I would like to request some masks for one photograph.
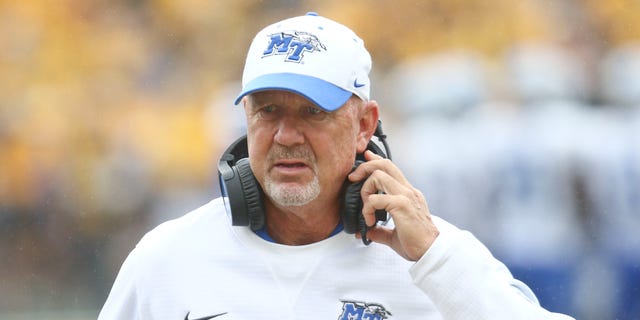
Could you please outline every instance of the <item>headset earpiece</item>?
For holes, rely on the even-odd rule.
[[[223,154],[219,162],[218,169],[220,187],[224,201],[225,207],[232,221],[232,225],[237,226],[248,226],[253,230],[258,230],[264,227],[265,223],[265,215],[261,188],[251,170],[248,157],[246,135],[232,143]]]
[[[241,183],[244,196],[244,201],[246,205],[246,213],[249,225],[250,228],[255,231],[263,228],[265,224],[265,215],[263,205],[262,190],[253,173],[250,167],[250,163],[248,158],[241,158],[236,164],[239,178]]]
[[[357,182],[345,181],[342,208],[341,212],[344,231],[351,234],[358,232],[360,233],[362,240],[365,245],[369,245],[372,241],[366,238],[368,227],[362,214],[363,204],[361,194],[361,189],[366,179]],[[384,158],[387,158],[387,154],[373,141],[369,141],[367,149]],[[376,210],[375,215],[376,221],[388,221],[388,216],[385,210]],[[356,169],[361,164],[365,162],[364,156],[360,153],[356,158],[352,171]],[[385,145],[384,137],[379,137]]]
[[[362,214],[357,214],[363,211],[362,210],[363,204],[360,193],[364,180],[353,183],[347,180],[344,184],[344,196],[341,211],[344,231],[350,234],[354,234],[361,229],[361,224],[363,219]],[[353,167],[352,171],[356,169],[359,164],[363,163],[363,161],[357,160]]]

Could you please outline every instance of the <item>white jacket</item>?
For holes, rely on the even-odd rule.
[[[437,217],[432,217],[441,233],[426,254],[417,262],[408,262],[385,245],[375,244],[365,246],[353,236],[343,232],[317,243],[301,246],[286,246],[266,241],[245,227],[232,227],[221,200],[217,199],[180,218],[163,223],[143,237],[124,263],[98,319],[169,319],[173,320],[202,319],[363,319],[571,319],[564,315],[551,313],[541,308],[534,294],[525,284],[513,278],[507,268],[500,262],[470,233],[459,229]]]

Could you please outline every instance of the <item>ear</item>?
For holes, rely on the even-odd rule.
[[[379,108],[377,102],[372,100],[365,103],[360,110],[359,119],[359,130],[357,140],[357,153],[363,153],[366,149],[369,141],[373,135],[376,129],[378,123],[379,115]]]

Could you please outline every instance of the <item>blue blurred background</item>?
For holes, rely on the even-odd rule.
[[[350,26],[363,38],[374,59],[372,95],[382,106],[382,117],[396,163],[428,199],[432,213],[471,231],[535,291],[544,307],[583,319],[640,319],[640,15],[640,2],[616,0],[492,0],[367,1],[217,0],[20,1],[0,0],[0,319],[95,319],[124,258],[143,234],[161,222],[179,216],[218,195],[216,161],[223,148],[244,130],[242,111],[231,104],[238,87],[246,51],[254,33],[270,22],[312,10]]]

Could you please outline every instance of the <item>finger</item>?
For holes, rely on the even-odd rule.
[[[365,180],[360,191],[364,201],[369,195],[377,194],[380,192],[393,195],[408,195],[410,189],[400,181],[399,181],[387,173],[381,170],[376,170]]]
[[[359,165],[353,172],[349,174],[348,179],[351,181],[359,181],[366,178],[370,175],[377,170],[380,170],[388,173],[388,174],[404,184],[409,184],[408,180],[404,176],[400,170],[391,160],[383,158],[377,155],[370,151],[366,151],[365,154],[365,158],[367,161]]]
[[[393,234],[393,230],[388,228],[382,227],[369,228],[366,235],[368,239],[374,242],[383,244],[388,246],[392,245]]]
[[[386,227],[376,226],[377,227],[372,227],[368,229],[366,235],[367,239],[371,240],[371,241],[386,245],[391,246],[393,237],[393,229],[387,228]],[[354,234],[357,239],[362,240],[362,235],[358,232]]]
[[[385,158],[375,153],[370,150],[366,150],[364,154],[365,158],[365,160],[369,161],[372,160],[384,159]]]
[[[360,164],[349,176],[350,180],[354,181],[358,181],[363,179],[370,175],[373,171],[383,169],[387,167],[392,167],[394,166],[389,159],[386,159],[374,153],[369,150],[364,153],[366,161]]]
[[[398,219],[394,216],[401,212],[408,212],[410,207],[410,199],[401,195],[377,194],[369,195],[363,203],[362,213],[366,224],[370,226],[376,223],[375,210],[386,210],[393,219]]]

